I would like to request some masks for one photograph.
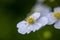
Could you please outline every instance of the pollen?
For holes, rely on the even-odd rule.
[[[27,22],[31,24],[32,23],[34,23],[34,18],[30,17],[29,16],[26,20]]]
[[[56,18],[60,18],[60,12],[55,12],[54,15]]]

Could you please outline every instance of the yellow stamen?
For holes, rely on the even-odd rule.
[[[60,18],[60,12],[55,12],[54,15],[56,18]]]
[[[32,23],[34,23],[34,18],[28,17],[26,20],[27,22],[31,24]]]

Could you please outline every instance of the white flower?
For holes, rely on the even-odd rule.
[[[48,22],[47,20],[49,20],[45,17],[41,17],[40,19],[40,15],[41,16],[39,12],[34,12],[34,13],[26,18],[27,19],[20,22],[17,24],[18,32],[22,34],[26,34],[27,32],[27,34],[31,32],[31,31],[35,32],[35,31],[40,29],[41,27],[46,25]]]
[[[46,5],[45,5],[41,3],[36,3],[35,6],[33,6],[32,10],[35,12],[40,12],[41,14],[41,16],[46,16],[50,11],[51,13],[51,8]]]
[[[42,3],[47,0],[37,0],[37,2],[40,2]]]
[[[50,12],[46,17],[48,18],[48,24],[50,25],[54,23],[55,23],[54,26],[56,29],[60,29],[60,7],[56,7],[55,9],[54,7],[54,12]]]

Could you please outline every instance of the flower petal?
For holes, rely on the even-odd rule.
[[[57,20],[53,15],[53,13],[49,13],[49,14],[45,16],[48,18],[48,25],[50,25],[56,22]]]
[[[51,8],[50,8],[46,6],[41,12],[41,16],[45,16],[50,13],[48,12],[51,12]]]
[[[33,8],[34,11],[36,12],[40,12],[45,11],[43,12],[47,11],[45,12],[50,11],[51,11],[51,8],[46,5],[45,5],[41,3],[36,3],[36,4]]]
[[[46,5],[44,5],[40,3],[35,3],[37,4],[33,7],[33,11],[38,12],[42,13],[41,14],[41,16],[46,16],[48,13],[49,12],[51,11],[51,8]]]
[[[40,13],[38,12],[34,12],[30,17],[34,18],[35,20],[39,18],[40,17]]]
[[[28,29],[28,23],[26,21],[22,21],[17,24],[18,32],[22,34],[26,34],[27,32],[27,34],[31,32],[32,31]]]
[[[55,9],[54,7],[54,12],[60,12],[60,7],[56,7]]]
[[[32,31],[30,30],[26,27],[20,27],[18,30],[18,32],[22,34],[26,34],[27,33],[28,34]]]
[[[36,20],[38,21],[33,24],[32,25],[30,28],[34,33],[35,31],[40,29],[41,28],[43,27],[41,26],[45,26],[48,22],[47,18],[45,17],[40,18],[42,19]]]
[[[60,29],[60,20],[58,20],[55,24],[54,26],[56,29]]]
[[[42,8],[43,10],[43,5],[40,3],[36,3],[35,6],[33,6],[32,10],[36,12],[41,12]]]
[[[19,28],[21,26],[25,25],[27,22],[24,20],[22,21],[17,24],[17,28]]]
[[[22,34],[26,34],[27,30],[26,27],[20,27],[18,30],[18,32]]]
[[[38,30],[43,26],[39,23],[36,23],[31,26],[31,29],[34,33],[37,29]]]
[[[43,25],[41,26],[45,26],[48,22],[48,19],[45,17],[41,17],[37,22],[41,24]]]

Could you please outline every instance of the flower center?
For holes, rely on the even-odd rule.
[[[32,22],[33,24],[35,20],[33,19],[35,18],[29,17],[26,19],[27,22],[31,24]]]
[[[60,12],[55,12],[54,15],[56,18],[60,18]]]

